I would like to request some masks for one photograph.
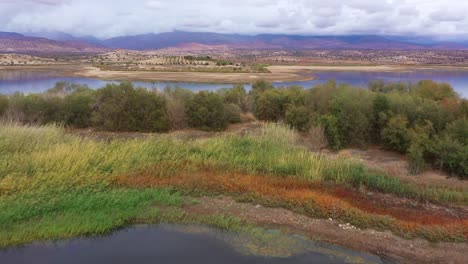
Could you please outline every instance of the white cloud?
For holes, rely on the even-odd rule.
[[[95,35],[102,38],[132,34],[165,32],[175,30],[208,31],[227,33],[255,34],[260,33],[281,33],[314,35],[327,34],[395,34],[428,35],[446,36],[451,38],[468,36],[468,20],[464,18],[468,11],[468,1],[450,0],[289,0],[134,0],[11,0],[0,0],[0,31],[14,31],[18,32],[37,31],[63,31],[78,35]]]
[[[147,7],[153,9],[162,9],[164,7],[162,2],[158,1],[157,1],[151,0],[153,1],[147,1],[146,4]]]
[[[430,16],[432,20],[446,22],[461,21],[465,19],[466,13],[461,10],[453,9],[443,9],[433,12]]]

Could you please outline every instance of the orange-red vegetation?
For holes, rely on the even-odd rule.
[[[120,176],[116,180],[118,184],[130,186],[148,187],[155,186],[173,187],[191,190],[205,190],[223,193],[251,195],[266,200],[274,202],[285,203],[291,206],[311,209],[315,215],[336,218],[355,223],[365,227],[382,227],[403,232],[416,232],[423,233],[429,237],[433,235],[447,234],[468,239],[468,221],[441,211],[434,212],[419,206],[411,208],[389,203],[378,199],[369,198],[364,194],[352,190],[315,183],[291,177],[281,177],[253,175],[239,173],[214,171],[209,169],[197,170],[191,173],[177,173],[171,176],[160,176],[156,168],[137,174]]]

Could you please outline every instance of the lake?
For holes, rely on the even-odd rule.
[[[0,250],[0,259],[2,264],[24,264],[28,263],[43,264],[79,264],[83,263],[90,264],[150,263],[179,264],[185,263],[196,264],[248,264],[329,263],[382,263],[379,257],[324,243],[319,243],[297,236],[280,234],[274,230],[262,236],[251,237],[235,233],[197,225],[165,225],[155,226],[145,225],[127,228],[104,237],[82,238],[65,241],[51,242],[38,242],[22,247]]]
[[[327,81],[334,79],[339,83],[348,83],[355,86],[366,87],[369,82],[373,80],[396,81],[415,82],[425,79],[430,79],[440,82],[445,82],[451,84],[458,93],[468,99],[468,71],[464,70],[434,69],[416,69],[418,70],[395,72],[376,72],[344,71],[318,71],[310,74],[318,79],[307,81],[274,83],[275,87],[297,85],[309,88]],[[54,76],[54,72],[42,73],[21,70],[15,71],[7,70],[9,71],[0,71],[0,94],[11,94],[15,92],[32,93],[42,92],[54,86],[56,82],[63,81],[80,84],[87,85],[91,88],[99,88],[110,82],[97,79],[70,77],[60,77]],[[219,89],[232,87],[232,84],[197,83],[190,82],[134,82],[135,85],[147,88],[157,88],[161,89],[167,86],[177,86],[195,91],[206,90],[214,91]],[[250,89],[251,85],[245,84],[246,90]]]

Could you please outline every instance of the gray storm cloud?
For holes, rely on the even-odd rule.
[[[62,31],[78,35],[93,35],[103,38],[132,34],[155,33],[177,30],[251,34],[266,33],[279,33],[317,35],[342,34],[396,34],[433,35],[465,38],[468,34],[468,20],[465,16],[468,12],[468,2],[456,0],[290,0],[159,0],[99,0],[0,0],[0,31],[28,32],[33,31]]]

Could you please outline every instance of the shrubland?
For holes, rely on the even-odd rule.
[[[136,88],[130,83],[110,84],[103,88],[95,90],[75,85],[60,83],[46,93],[25,95],[21,94],[0,97],[0,113],[8,120],[14,120],[29,124],[40,124],[56,123],[70,127],[83,128],[92,127],[97,129],[115,131],[164,132],[173,129],[181,129],[191,127],[203,130],[220,131],[225,129],[228,123],[236,123],[254,114],[257,119],[270,122],[281,122],[307,134],[311,130],[324,132],[329,148],[336,150],[349,147],[359,147],[364,148],[371,144],[376,144],[408,155],[412,172],[416,174],[431,166],[442,169],[461,178],[468,178],[468,100],[459,97],[450,85],[426,80],[415,83],[388,83],[381,81],[369,82],[369,89],[362,89],[331,81],[309,89],[296,86],[276,88],[264,81],[253,83],[251,91],[246,91],[242,85],[237,85],[230,89],[222,89],[216,92],[203,92],[195,93],[179,88],[167,88],[161,91]]]

